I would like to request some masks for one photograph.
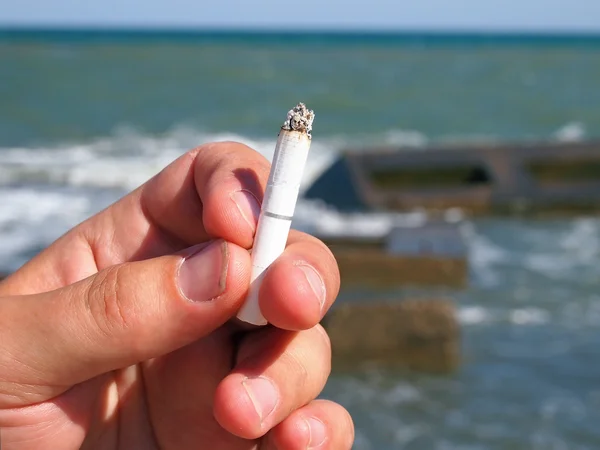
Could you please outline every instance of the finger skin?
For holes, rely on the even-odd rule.
[[[200,448],[226,450],[245,450],[249,448],[248,442],[227,432],[218,424],[213,415],[213,399],[216,388],[223,378],[228,375],[232,367],[233,342],[227,325],[208,336],[163,357],[143,364],[145,389],[147,393],[147,407],[159,448],[164,449],[190,450]]]
[[[248,225],[232,199],[232,194],[242,189],[250,192],[261,204],[270,170],[270,163],[266,158],[245,145],[233,143],[220,143],[208,146],[198,153],[195,164],[195,175],[196,189],[204,205],[203,218],[203,224],[208,235],[225,239],[245,248],[250,248],[253,242],[254,232]],[[255,226],[259,217],[255,217]]]
[[[232,142],[222,142],[203,145],[187,153],[165,169],[145,185],[140,200],[148,214],[149,220],[164,232],[177,240],[183,240],[186,245],[192,245],[210,238],[222,238],[246,248],[251,246],[253,234],[231,198],[231,194],[242,189],[251,192],[258,201],[262,201],[270,167],[269,163],[262,155],[243,144]]]
[[[250,259],[247,251],[233,244],[217,241],[228,251],[216,253],[227,268],[224,274],[222,292],[217,298],[194,302],[185,297],[178,284],[178,272],[187,253],[166,256],[144,261],[114,266],[87,279],[59,290],[31,296],[10,297],[0,300],[0,340],[4,349],[0,354],[0,407],[12,407],[41,401],[59,394],[73,385],[103,373],[168,353],[186,345],[211,332],[234,315],[247,291],[250,273]]]
[[[311,329],[299,332],[293,332],[272,328],[268,328],[248,335],[240,346],[237,363],[233,371],[219,384],[214,397],[214,414],[216,419],[224,429],[237,436],[247,439],[256,439],[266,434],[269,430],[282,421],[293,411],[306,404],[318,396],[325,384],[331,368],[330,363],[331,350],[329,339],[320,324]],[[263,386],[265,379],[273,385],[277,397],[276,401],[267,403],[261,414],[254,404],[265,404],[253,388],[253,383],[259,379]]]
[[[259,300],[262,313],[270,324],[279,328],[290,330],[299,330],[312,328],[321,320],[333,303],[338,294],[340,286],[340,275],[336,260],[327,246],[319,240],[304,233],[294,231],[284,252],[269,268],[262,283],[259,295]],[[318,285],[313,289],[306,275],[307,267],[313,267],[320,278],[317,282],[312,281]],[[324,290],[324,299],[319,299],[317,293],[320,294]]]
[[[328,400],[315,400],[294,412],[268,433],[263,440],[260,450],[304,450],[308,449],[323,450],[351,450],[354,439],[354,427],[352,419],[348,412],[341,406]],[[314,418],[325,426],[325,439],[321,442],[322,433],[311,432],[309,424]]]

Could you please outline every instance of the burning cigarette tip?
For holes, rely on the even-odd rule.
[[[282,127],[282,130],[304,132],[311,138],[312,124],[315,116],[314,111],[308,109],[304,103],[300,103],[288,112],[286,119]]]

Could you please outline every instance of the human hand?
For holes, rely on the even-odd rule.
[[[340,287],[336,261],[323,243],[310,236],[292,231],[285,253],[269,268],[260,291],[261,310],[272,326],[249,331],[233,320],[249,286],[251,247],[262,196],[270,165],[262,156],[241,144],[223,143],[202,146],[181,157],[148,182],[108,208],[73,229],[0,284],[0,427],[3,450],[48,449],[206,449],[225,450],[350,449],[354,430],[348,413],[336,403],[315,399],[323,388],[330,371],[330,343],[319,321],[331,305]]]

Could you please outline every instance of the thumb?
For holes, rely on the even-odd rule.
[[[245,249],[224,241],[214,241],[194,247],[180,254],[113,266],[75,284],[50,292],[34,295],[0,299],[0,341],[3,347],[0,356],[0,408],[45,400],[61,393],[73,385],[103,373],[168,353],[205,336],[235,315],[248,286],[250,275],[250,257]],[[25,394],[13,391],[24,387]]]

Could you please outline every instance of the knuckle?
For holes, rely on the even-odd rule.
[[[320,324],[312,329],[300,333],[300,335],[304,335],[304,339],[291,349],[285,352],[282,356],[282,361],[287,367],[286,373],[293,374],[294,384],[298,393],[302,396],[302,400],[305,401],[306,392],[311,395],[316,394],[324,387],[331,370],[331,358],[330,341],[324,330],[319,332]]]
[[[332,346],[331,344],[331,340],[327,332],[322,325],[318,324],[313,328],[313,329],[318,336],[322,343],[327,353],[327,356],[330,357],[331,355]]]
[[[301,356],[294,352],[289,351],[284,354],[283,360],[284,364],[288,367],[289,373],[292,373],[295,381],[294,385],[297,387],[296,392],[300,393],[304,392],[306,386],[311,378],[307,367]]]
[[[131,327],[131,321],[135,316],[127,305],[135,302],[128,302],[126,289],[123,281],[126,277],[126,272],[129,270],[126,265],[113,266],[98,273],[90,285],[87,297],[87,306],[98,330],[104,335],[109,336],[118,335]]]

